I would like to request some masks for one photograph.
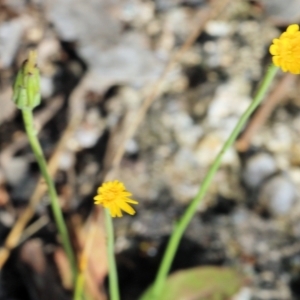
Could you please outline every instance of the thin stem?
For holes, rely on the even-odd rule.
[[[72,270],[73,278],[75,280],[77,271],[76,264],[76,260],[73,252],[68,233],[67,229],[58,200],[58,198],[54,184],[54,183],[48,171],[46,161],[42,149],[38,140],[34,126],[33,119],[33,114],[31,109],[22,109],[22,114],[25,127],[29,140],[31,146],[38,163],[39,167],[48,187],[48,190],[51,201],[51,206],[56,224],[61,238],[64,249],[66,253]]]
[[[205,177],[201,186],[196,196],[192,201],[175,227],[169,241],[164,255],[158,272],[151,291],[151,300],[157,299],[161,293],[168,273],[177,250],[178,246],[183,234],[195,213],[199,204],[202,200],[214,176],[220,165],[224,153],[230,148],[248,119],[250,116],[260,103],[264,97],[269,87],[277,72],[278,68],[271,64],[251,104],[240,118],[236,126],[218,154]]]
[[[109,289],[111,300],[119,300],[120,298],[119,294],[118,281],[117,269],[115,260],[114,249],[114,235],[112,218],[110,214],[108,209],[105,209],[105,222],[107,234],[107,251],[109,266]]]
[[[84,273],[80,271],[77,276],[76,282],[75,285],[74,300],[82,300],[83,289],[84,283]]]

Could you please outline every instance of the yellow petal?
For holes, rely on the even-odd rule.
[[[274,65],[278,67],[280,66],[280,57],[278,56],[273,56],[272,60],[273,60]]]
[[[134,215],[135,214],[135,210],[129,205],[126,202],[120,201],[119,200],[118,205],[122,210],[131,215]]]
[[[130,199],[126,199],[126,201],[127,203],[138,204],[138,202],[134,200]]]
[[[299,68],[296,67],[298,66],[291,66],[290,68],[290,72],[293,74],[299,74],[299,70],[300,72]]]
[[[115,180],[110,182],[104,182],[98,189],[98,195],[94,196],[95,204],[101,204],[103,207],[108,208],[112,217],[122,217],[122,210],[130,214],[134,214],[135,210],[127,203],[134,204],[138,204],[138,202],[129,198],[133,195],[127,191],[123,183],[118,181],[119,180]]]
[[[129,198],[128,197],[132,196],[132,194],[128,192],[122,192],[122,196],[125,198]]]
[[[272,44],[269,49],[270,53],[273,55],[277,55],[279,51],[277,50],[279,50],[278,46],[274,45],[275,44]]]
[[[116,217],[116,212],[111,208],[109,208],[109,210],[111,217],[114,217],[112,218]]]
[[[291,24],[293,25],[289,25],[286,31],[286,32],[290,33],[294,33],[298,31],[299,29],[299,25],[295,24]]]
[[[111,203],[110,208],[109,206],[111,213],[115,214],[111,216],[116,217],[122,217],[122,213],[120,207],[115,203]]]

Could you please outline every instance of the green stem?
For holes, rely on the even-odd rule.
[[[223,154],[231,147],[243,127],[250,116],[260,103],[264,97],[269,87],[277,72],[278,68],[271,64],[252,102],[248,108],[240,118],[236,126],[226,142],[215,159],[204,179],[202,184],[196,196],[192,201],[175,227],[169,241],[153,286],[151,290],[151,300],[158,299],[162,291],[167,275],[169,271],[176,252],[180,241],[183,235],[183,234],[194,215],[199,204],[203,198],[214,176],[220,165]]]
[[[108,209],[105,209],[105,222],[107,234],[107,251],[109,266],[109,285],[110,299],[113,300],[119,300],[120,298],[119,294],[118,281],[117,269],[115,260],[114,249],[114,235],[112,218]]]
[[[26,132],[28,136],[29,140],[31,146],[38,163],[39,167],[48,187],[48,190],[51,201],[51,206],[56,224],[61,238],[64,249],[66,253],[72,270],[73,278],[75,281],[77,271],[76,260],[73,252],[68,233],[67,229],[58,200],[58,198],[54,184],[54,183],[48,171],[46,161],[42,149],[38,140],[34,126],[33,118],[33,114],[31,109],[22,109],[22,114],[25,126]]]
[[[83,272],[79,272],[77,276],[75,287],[74,298],[72,299],[77,300],[82,300],[83,289],[84,281],[84,276]]]

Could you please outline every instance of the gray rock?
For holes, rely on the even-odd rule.
[[[24,32],[25,28],[26,22],[25,18],[19,18],[4,22],[0,25],[0,68],[8,68],[11,64],[14,58],[18,48],[21,41],[21,38]]]
[[[261,3],[264,9],[265,14],[271,18],[278,24],[288,24],[299,23],[300,19],[300,10],[299,1],[297,0],[290,0],[287,2],[280,0],[260,0]]]
[[[117,43],[121,32],[121,26],[114,17],[112,12],[113,6],[112,1],[103,1],[93,0],[83,1],[56,0],[48,2],[46,7],[49,20],[53,23],[61,39],[68,41],[76,41],[81,44],[97,43],[100,48],[104,48]]]
[[[218,21],[212,20],[208,22],[206,26],[206,32],[211,35],[214,36],[218,37],[227,36],[230,32],[232,30],[230,25],[229,24],[229,23],[222,21]]]
[[[14,158],[10,158],[5,161],[2,160],[2,166],[4,175],[8,183],[14,187],[18,185],[23,179],[27,177],[28,173],[29,163],[27,159],[22,157],[12,157]]]
[[[246,163],[245,169],[243,170],[242,177],[247,187],[252,188],[258,188],[259,186],[263,181],[265,179],[276,171],[276,164],[273,158],[270,154],[264,153],[259,153],[259,154],[252,156]]]
[[[242,287],[240,291],[233,297],[233,300],[248,300],[252,299],[252,292],[250,288],[248,287]]]
[[[53,94],[54,88],[53,79],[50,77],[45,76],[41,76],[40,78],[40,82],[41,94],[43,98],[47,98],[49,97]]]
[[[15,219],[13,215],[11,213],[7,211],[1,211],[0,214],[0,223],[9,228],[12,227],[15,221]]]
[[[27,176],[23,178],[22,179],[17,185],[14,185],[11,194],[11,198],[21,203],[23,202],[26,203],[28,202],[37,184],[37,178]]]
[[[117,13],[118,2],[112,1],[106,1],[90,0],[82,2],[80,1],[56,0],[49,2],[48,8],[48,18],[53,24],[60,38],[66,41],[76,41],[77,49],[78,54],[85,60],[90,69],[88,80],[90,89],[101,93],[112,84],[129,83],[135,86],[143,86],[145,83],[156,79],[162,71],[163,63],[149,48],[149,40],[143,35],[137,32],[127,33],[122,34],[122,25],[120,21],[121,15]]]
[[[270,212],[276,216],[283,216],[288,214],[291,210],[296,199],[297,193],[296,189],[292,182],[291,182],[287,176],[281,174],[272,178],[265,183],[259,195],[259,202],[270,210]]]

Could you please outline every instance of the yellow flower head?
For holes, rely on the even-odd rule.
[[[116,180],[115,181],[103,183],[97,190],[98,195],[94,197],[95,204],[101,204],[103,207],[108,208],[112,217],[122,217],[122,210],[131,215],[135,215],[135,211],[128,203],[134,204],[138,204],[138,202],[129,198],[132,194],[127,191],[123,183]]]
[[[283,33],[282,33],[278,39],[273,39],[273,43],[270,47],[270,52],[273,56],[273,61],[274,65],[281,68],[284,72],[289,72],[293,74],[300,74],[300,34],[299,27],[296,23],[292,25],[288,26],[287,30]]]

